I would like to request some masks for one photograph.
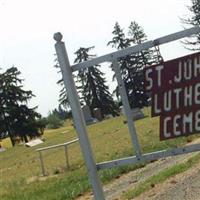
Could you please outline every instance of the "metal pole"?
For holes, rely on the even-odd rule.
[[[68,142],[60,144],[49,146],[41,148],[36,149],[36,151],[42,151],[50,149],[59,147],[67,145],[70,145],[78,141],[78,139],[73,139],[75,140],[72,140]]]
[[[67,93],[69,100],[75,125],[79,139],[79,140],[83,155],[87,168],[89,176],[90,183],[92,184],[93,189],[93,193],[96,200],[105,200],[102,187],[99,177],[98,177],[96,164],[94,160],[92,150],[89,141],[87,133],[85,121],[83,115],[75,85],[72,75],[72,69],[71,69],[67,53],[64,42],[61,41],[62,37],[61,33],[57,33],[53,35],[56,42],[55,47],[58,59],[61,69],[64,82]]]
[[[133,117],[127,95],[124,83],[122,79],[122,78],[119,65],[117,60],[113,61],[113,67],[116,75],[117,83],[118,81],[119,91],[121,96],[124,109],[126,118],[127,118],[128,126],[131,137],[132,143],[135,149],[136,156],[139,160],[141,157],[141,149],[138,140],[137,136],[136,131],[133,120]]]
[[[42,173],[43,176],[45,176],[45,171],[44,164],[43,160],[42,153],[41,151],[37,151],[39,152],[39,157],[41,165]]]
[[[70,168],[69,165],[68,153],[68,149],[66,144],[64,147],[66,160],[66,166],[68,170]]]

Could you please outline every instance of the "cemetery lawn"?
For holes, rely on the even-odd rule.
[[[75,131],[69,122],[62,128],[54,130],[46,130],[44,134],[46,141],[42,144],[35,147],[26,147],[22,145],[20,146],[11,147],[9,140],[5,139],[2,143],[2,145],[7,151],[0,153],[0,200],[60,200],[73,199],[87,191],[91,191],[86,170],[78,142],[71,145],[68,149],[70,166],[70,170],[67,170],[65,166],[65,159],[64,148],[61,147],[43,152],[45,168],[47,175],[48,176],[42,177],[38,156],[38,152],[34,151],[38,148],[66,142],[75,139],[77,136]],[[96,161],[99,162],[133,155],[134,151],[132,147],[127,125],[124,121],[124,117],[120,116],[121,117],[111,118],[95,124],[88,126],[89,137],[93,150]],[[157,150],[168,149],[174,147],[181,146],[192,140],[196,137],[195,135],[185,138],[181,138],[160,142],[159,139],[159,118],[150,118],[150,114],[149,109],[144,109],[145,117],[144,119],[136,121],[135,123],[139,139],[143,153],[151,152]],[[120,175],[141,166],[133,166],[129,165],[129,166],[100,171],[99,173],[101,180],[105,183]]]

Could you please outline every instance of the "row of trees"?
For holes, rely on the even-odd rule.
[[[113,99],[114,94],[119,98],[119,92],[118,85],[113,94],[112,95],[109,91],[108,85],[106,84],[105,75],[100,69],[100,65],[98,65],[83,69],[73,76],[75,76],[79,95],[80,99],[82,105],[89,105],[91,112],[95,108],[100,108],[103,116],[110,114],[114,116],[117,116],[119,112],[119,101],[117,104]],[[143,76],[143,68],[146,66],[158,63],[162,61],[162,58],[158,47],[153,49],[145,50],[141,52],[128,56],[119,60],[119,65],[121,70],[123,81],[124,81],[130,104],[131,108],[138,107],[142,107],[147,105],[148,95],[144,91],[143,83],[144,85]],[[130,46],[143,43],[147,40],[147,36],[141,26],[140,26],[135,22],[131,22],[126,35],[123,30],[118,23],[115,24],[113,32],[112,31],[113,36],[112,40],[107,44],[118,50],[124,49]],[[82,47],[75,52],[76,57],[74,62],[77,63],[83,62],[91,59],[95,57],[95,55],[90,53],[95,47],[90,47],[86,48]],[[63,81],[59,79],[58,84],[62,84],[62,89],[60,93],[60,103],[65,107],[69,105],[64,86],[63,87]],[[112,80],[115,81],[115,75]]]
[[[73,116],[71,116],[71,112],[69,111],[63,110],[61,106],[59,106],[58,109],[55,109],[49,112],[48,116],[46,118],[42,118],[46,121],[46,127],[51,129],[55,129],[60,127],[65,123],[63,122],[67,119],[69,119]]]
[[[159,63],[162,61],[162,58],[158,47],[155,48],[139,52],[126,57],[119,60],[119,65],[121,70],[122,78],[124,82],[129,101],[131,108],[138,107],[142,107],[147,105],[148,95],[145,93],[144,88],[143,71],[144,67]],[[118,50],[124,49],[130,46],[137,45],[147,41],[147,37],[142,27],[135,22],[131,22],[130,26],[128,28],[128,32],[126,35],[123,30],[118,23],[115,24],[113,32],[112,31],[113,36],[112,40],[108,42],[108,46],[109,45]],[[119,95],[119,90],[118,85],[115,91],[117,98]],[[115,76],[114,74],[113,80],[115,80]]]
[[[108,114],[112,114],[114,116],[118,115],[118,108],[116,104],[113,99],[108,87],[106,84],[105,76],[103,72],[100,71],[99,66],[92,66],[92,67],[85,69],[81,70],[75,75],[78,91],[78,93],[80,97],[80,103],[83,105],[87,105],[90,107],[91,111],[95,108],[100,108],[103,116]],[[95,55],[90,54],[90,51],[95,48],[93,47],[86,48],[80,47],[75,53],[76,56],[75,63],[83,62],[95,57]],[[65,108],[69,108],[69,105],[67,97],[63,83],[62,79],[57,82],[57,83],[62,85],[62,88],[60,92],[60,104]],[[57,69],[60,66],[56,65]]]
[[[148,96],[145,92],[143,88],[144,83],[143,78],[143,71],[144,67],[154,64],[161,63],[163,60],[158,46],[151,49],[142,51],[131,55],[126,57],[119,60],[119,64],[122,76],[125,86],[131,108],[138,107],[142,107],[148,105]],[[113,99],[113,95],[111,95],[106,84],[105,78],[104,74],[100,70],[99,66],[93,66],[86,69],[80,70],[76,76],[78,90],[80,99],[82,104],[86,104],[90,107],[91,111],[96,107],[101,109],[103,115],[110,114],[114,116],[118,114],[118,107],[116,103]],[[133,21],[128,28],[127,34],[125,34],[124,30],[120,27],[119,22],[115,24],[113,32],[113,38],[106,44],[118,50],[124,49],[131,46],[143,43],[148,39],[143,29],[137,22]],[[182,23],[187,25],[198,26],[200,25],[200,0],[191,0],[192,6],[188,7],[191,12],[190,18],[182,19]],[[90,54],[90,51],[94,49],[94,47],[90,47],[86,48],[80,47],[75,53],[76,56],[75,63],[79,63],[91,59],[95,57],[95,55]],[[185,41],[186,46],[192,50],[200,50],[200,34],[198,34]],[[64,107],[69,106],[67,96],[63,85],[63,81],[61,80],[57,82],[63,86],[60,95],[60,102]],[[119,90],[117,86],[113,93],[119,98]],[[114,74],[113,81],[116,79]]]

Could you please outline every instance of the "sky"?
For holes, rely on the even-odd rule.
[[[17,67],[22,72],[21,76],[24,80],[24,88],[32,91],[36,96],[30,101],[30,106],[38,106],[38,111],[45,117],[51,109],[58,108],[58,102],[60,86],[55,83],[61,78],[54,67],[55,53],[53,35],[56,31],[62,33],[71,64],[73,64],[74,58],[74,52],[80,47],[86,47],[95,46],[93,53],[99,56],[116,50],[107,46],[108,41],[112,39],[112,33],[115,22],[119,22],[120,26],[126,31],[131,21],[136,21],[139,25],[143,27],[144,31],[150,40],[176,32],[183,30],[183,26],[180,21],[180,18],[184,18],[189,16],[189,12],[187,6],[191,4],[190,0],[122,0],[0,0],[0,67],[3,71],[13,66]],[[165,60],[185,55],[191,53],[185,49],[180,41],[170,43],[161,47],[161,52]],[[109,71],[107,65],[101,68],[106,73],[106,77],[112,90],[114,86],[111,82],[113,74]]]

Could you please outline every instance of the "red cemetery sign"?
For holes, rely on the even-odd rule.
[[[152,117],[156,116],[160,116],[160,140],[163,140],[192,134],[200,132],[200,53],[197,53],[190,55],[179,58],[165,62],[159,65],[156,65],[145,68],[144,72],[145,80],[145,91],[151,92],[152,102]]]

